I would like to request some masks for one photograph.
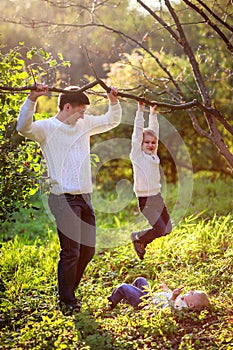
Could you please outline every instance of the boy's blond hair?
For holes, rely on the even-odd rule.
[[[147,128],[144,128],[143,131],[143,141],[146,135],[149,135],[155,138],[156,142],[157,141],[157,137],[155,132],[151,129]]]

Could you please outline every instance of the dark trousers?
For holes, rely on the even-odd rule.
[[[96,230],[95,216],[91,202],[91,198],[89,194],[77,195],[66,194],[58,195],[50,194],[49,199],[49,206],[51,211],[55,218],[60,244],[60,257],[58,265],[58,287],[59,299],[65,303],[73,306],[77,301],[75,295],[75,291],[83,275],[85,268],[91,260],[95,252]]]
[[[169,214],[163,199],[160,193],[154,196],[144,197],[139,197],[138,200],[140,210],[147,220],[152,227],[148,229],[138,232],[137,233],[140,242],[144,244],[145,246],[150,243],[155,239],[168,234],[172,231],[172,226]]]

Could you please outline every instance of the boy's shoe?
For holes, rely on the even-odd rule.
[[[138,233],[136,232],[132,232],[130,236],[130,237],[132,241],[132,242],[137,241],[139,240]]]
[[[144,243],[140,242],[139,238],[138,237],[137,232],[132,232],[130,237],[131,237],[132,242],[134,246],[134,248],[139,258],[142,260],[144,259],[145,252],[146,252]]]
[[[145,252],[146,252],[144,244],[142,243],[138,240],[137,241],[133,241],[134,248],[139,258],[142,260],[144,259]]]
[[[71,316],[71,315],[79,313],[81,308],[81,305],[77,304],[66,304],[63,302],[59,302],[59,306],[61,311],[62,311],[63,315],[67,316]]]

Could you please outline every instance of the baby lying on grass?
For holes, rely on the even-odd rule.
[[[187,308],[195,310],[199,310],[210,307],[210,302],[208,297],[206,293],[202,291],[198,290],[186,292],[185,294],[180,294],[185,286],[171,290],[164,284],[160,285],[162,292],[154,293],[152,297],[152,302],[159,308],[171,307],[180,310],[183,308]],[[146,279],[142,277],[138,277],[132,284],[128,284],[124,283],[116,287],[108,298],[109,302],[109,310],[113,309],[120,301],[124,299],[127,303],[135,307],[140,307],[142,301],[150,297],[149,290],[149,285]]]

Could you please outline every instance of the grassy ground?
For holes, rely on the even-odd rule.
[[[99,239],[97,253],[88,267],[76,295],[82,300],[82,311],[79,315],[66,317],[57,308],[56,275],[59,246],[53,222],[48,216],[41,200],[37,198],[32,202],[40,210],[23,211],[16,215],[16,222],[3,225],[1,234],[2,242],[0,253],[0,267],[2,282],[0,286],[1,307],[0,316],[0,349],[91,349],[95,350],[116,349],[213,349],[233,349],[233,287],[232,266],[233,256],[232,229],[233,225],[232,206],[232,183],[218,180],[213,183],[207,177],[195,181],[193,196],[185,217],[175,224],[173,232],[168,236],[158,239],[148,246],[144,261],[138,260],[128,239],[129,232],[145,225],[137,210],[136,202],[118,214],[106,215],[97,212],[98,232]],[[137,276],[144,276],[149,280],[152,290],[157,290],[159,283],[164,281],[172,288],[185,283],[187,290],[191,288],[203,289],[209,294],[212,304],[211,309],[196,313],[188,311],[173,312],[169,309],[159,310],[152,306],[148,309],[136,310],[125,304],[120,304],[111,312],[106,310],[107,297],[119,282],[132,282]],[[172,208],[175,189],[170,188],[167,202]],[[116,238],[107,241],[108,236]]]

